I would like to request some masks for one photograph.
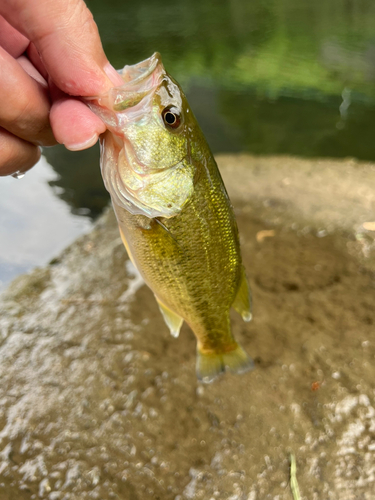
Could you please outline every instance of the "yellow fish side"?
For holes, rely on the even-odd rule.
[[[165,320],[174,336],[178,335],[183,319],[190,326],[197,338],[197,377],[204,382],[210,382],[227,368],[234,373],[242,373],[252,368],[253,362],[235,340],[231,332],[229,311],[232,306],[240,313],[245,321],[251,320],[251,307],[250,292],[241,259],[238,232],[232,208],[215,161],[212,156],[202,165],[198,165],[193,195],[179,215],[169,218],[149,218],[143,215],[132,215],[126,209],[114,204],[122,238],[132,260],[155,295]]]

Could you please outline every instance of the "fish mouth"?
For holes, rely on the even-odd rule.
[[[150,76],[154,73],[158,66],[160,66],[164,69],[159,52],[155,52],[152,56],[140,62],[133,65],[126,65],[119,73],[122,77],[126,86],[137,86],[147,81]]]
[[[109,111],[120,112],[136,106],[147,96],[150,96],[153,92],[160,84],[166,74],[159,52],[155,52],[152,56],[145,60],[133,65],[125,65],[123,69],[117,71],[125,83],[111,88],[106,92],[101,95],[83,98],[84,102],[108,124],[112,121],[107,112],[103,112],[103,107]]]
[[[193,182],[189,173],[184,170],[184,164],[189,152],[185,150],[177,152],[180,159],[170,158],[170,164],[158,166],[147,153],[140,155],[127,135],[128,123],[140,121],[143,116],[151,113],[155,96],[164,80],[169,81],[159,53],[154,53],[151,57],[134,65],[126,65],[119,73],[123,80],[123,84],[112,88],[102,95],[83,99],[89,107],[105,123],[107,130],[101,138],[101,165],[103,180],[115,204],[125,209],[134,215],[143,215],[150,218],[161,217],[169,218],[177,215],[193,193]],[[169,190],[172,191],[175,185],[180,185],[179,189],[172,192],[169,198],[164,183],[165,179],[169,180]],[[173,97],[166,91],[168,102]],[[159,93],[156,97],[157,101],[162,99]]]

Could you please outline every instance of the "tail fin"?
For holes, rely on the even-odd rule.
[[[240,345],[236,344],[236,346],[232,351],[221,353],[206,353],[200,350],[198,345],[196,369],[198,379],[205,383],[210,383],[222,373],[224,373],[226,368],[232,373],[241,374],[253,369],[254,365],[252,360]]]

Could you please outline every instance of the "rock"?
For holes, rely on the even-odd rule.
[[[111,210],[107,210],[90,234],[82,237],[48,267],[19,278],[3,293],[0,304],[0,499],[5,500],[25,499],[76,500],[92,499],[237,500],[289,499],[289,456],[293,451],[297,461],[297,477],[302,498],[339,500],[370,499],[375,493],[374,321],[374,236],[361,223],[373,220],[375,204],[375,166],[351,161],[317,161],[288,158],[258,158],[244,155],[219,157],[219,164],[238,217],[244,259],[254,295],[254,319],[249,325],[233,314],[233,328],[236,337],[255,359],[255,371],[241,376],[227,375],[211,385],[198,384],[195,374],[195,338],[185,324],[178,340],[170,336],[153,297],[128,260]],[[259,231],[274,231],[271,237],[255,239]]]

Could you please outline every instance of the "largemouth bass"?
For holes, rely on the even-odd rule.
[[[130,258],[154,293],[165,321],[173,336],[177,337],[184,319],[197,337],[197,377],[204,382],[210,382],[227,368],[234,373],[243,373],[253,366],[252,360],[232,336],[229,313],[231,306],[248,322],[251,318],[251,304],[249,287],[241,259],[238,231],[232,207],[213,156],[180,87],[165,71],[158,53],[134,66],[126,66],[120,73],[124,81],[122,86],[111,89],[108,93],[88,100],[88,105],[106,123],[108,131],[101,137],[101,168],[105,185],[110,194],[118,222],[121,236]]]

